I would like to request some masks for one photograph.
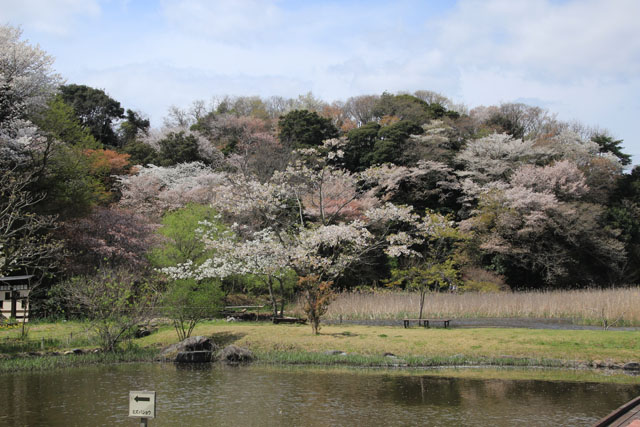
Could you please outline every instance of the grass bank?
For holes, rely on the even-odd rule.
[[[63,355],[25,356],[0,359],[0,373],[4,373],[20,371],[45,371],[55,369],[60,369],[99,364],[104,364],[134,362],[149,362],[153,361],[158,352],[154,349],[144,348],[129,348],[127,349],[113,353],[92,353],[77,355]]]
[[[323,353],[330,350],[341,350],[352,356],[380,357],[385,353],[392,353],[407,360],[414,358],[455,358],[509,360],[555,360],[561,362],[581,362],[606,361],[614,363],[623,363],[640,359],[640,331],[568,330],[554,330],[499,328],[448,329],[438,328],[425,329],[421,327],[405,329],[400,326],[327,325],[322,327],[320,336],[313,336],[308,325],[277,325],[251,322],[229,323],[217,321],[203,323],[196,328],[193,334],[213,336],[216,341],[223,345],[231,343],[249,348],[257,353],[268,354]],[[167,328],[139,340],[140,344],[149,347],[164,345],[175,340],[175,331]]]
[[[470,366],[571,368],[601,366],[619,367],[626,362],[640,361],[640,331],[570,330],[551,330],[504,328],[449,329],[416,327],[407,329],[397,326],[328,325],[323,327],[319,336],[313,336],[309,325],[274,325],[270,323],[207,321],[196,327],[194,335],[211,336],[219,346],[231,344],[247,347],[255,353],[259,362],[267,364],[378,367],[401,368]],[[91,354],[79,356],[55,356],[11,358],[0,361],[0,373],[18,369],[48,369],[86,364],[152,360],[161,348],[177,341],[175,331],[168,325],[149,336],[131,341],[128,351],[114,354]],[[64,340],[70,329],[76,330],[76,336],[82,335],[83,324],[66,323],[31,325],[30,338],[37,339],[44,334]],[[460,375],[478,375],[482,370],[461,370]],[[628,377],[628,382],[639,383],[640,377]],[[336,350],[347,355],[332,355],[324,353]],[[609,374],[592,374],[604,381]],[[11,332],[2,330],[0,342]],[[395,357],[383,356],[391,352]]]
[[[425,300],[424,317],[483,318],[553,318],[568,319],[577,324],[605,326],[640,326],[640,287],[627,287],[629,288],[522,292],[484,293],[464,293],[460,294],[438,293],[429,294]],[[373,292],[371,293],[346,293],[339,295],[329,308],[326,318],[333,319],[384,319],[418,318],[419,294],[404,292]]]

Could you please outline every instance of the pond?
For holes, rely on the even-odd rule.
[[[42,373],[23,372],[0,375],[0,394],[1,398],[0,425],[10,426],[139,425],[139,420],[128,417],[128,394],[130,390],[155,390],[157,394],[157,418],[149,421],[149,426],[334,426],[431,425],[435,426],[472,425],[484,426],[535,425],[589,426],[609,412],[640,394],[640,385],[627,385],[541,381],[483,380],[435,377],[416,372],[385,370],[329,369],[260,366],[180,368],[170,364],[146,364],[140,363],[76,368]]]

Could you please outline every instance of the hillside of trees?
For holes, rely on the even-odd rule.
[[[468,109],[433,91],[363,95],[328,103],[307,94],[296,98],[227,96],[170,109],[161,128],[152,128],[144,113],[127,109],[102,89],[68,83],[53,68],[54,59],[38,47],[22,39],[19,29],[0,25],[0,276],[34,274],[33,308],[37,316],[60,316],[75,313],[67,297],[96,277],[119,277],[133,284],[152,283],[156,292],[171,294],[163,304],[180,304],[204,289],[212,299],[224,295],[267,295],[276,314],[295,295],[303,295],[309,310],[323,310],[333,291],[373,286],[467,292],[586,287],[612,287],[637,283],[640,277],[640,167],[629,169],[631,161],[620,141],[606,131],[575,122],[564,122],[543,108],[516,103]]]

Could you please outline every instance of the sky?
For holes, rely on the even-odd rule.
[[[470,108],[516,101],[543,107],[565,120],[575,120],[607,130],[615,137],[624,141],[625,152],[634,155],[634,164],[640,164],[640,139],[636,130],[640,113],[640,1],[636,0],[394,0],[331,1],[253,0],[0,0],[0,23],[21,27],[24,37],[56,58],[54,67],[69,83],[84,84],[103,89],[126,108],[142,111],[151,118],[152,126],[159,127],[170,106],[187,107],[195,100],[208,100],[221,95],[247,95],[296,97],[309,92],[326,101],[343,100],[355,95],[420,90],[436,91]]]

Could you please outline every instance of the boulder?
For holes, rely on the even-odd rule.
[[[220,360],[226,363],[247,363],[252,361],[254,357],[251,351],[245,348],[232,345],[228,345],[230,346],[225,347],[220,354]]]
[[[640,363],[636,362],[629,362],[625,364],[624,363],[623,368],[624,370],[628,370],[639,371],[640,369]]]
[[[203,352],[210,354],[208,361],[211,361],[211,353],[217,350],[217,346],[209,338],[202,336],[194,336],[172,345],[164,349],[159,356],[160,360],[167,361],[172,361],[180,363],[190,363],[189,360],[194,359],[198,359],[199,360],[206,357],[203,355],[195,355],[191,356],[183,355],[179,357],[185,362],[178,361],[178,356],[180,353]]]
[[[175,358],[175,363],[207,363],[211,362],[212,358],[212,351],[191,351],[187,352],[178,352]]]

